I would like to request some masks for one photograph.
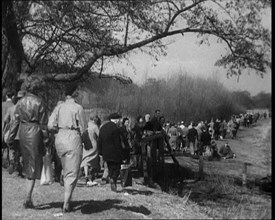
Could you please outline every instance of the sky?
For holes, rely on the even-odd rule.
[[[177,73],[186,73],[189,75],[193,75],[205,78],[212,77],[219,80],[223,85],[231,91],[248,91],[252,96],[262,92],[271,93],[272,86],[271,85],[271,70],[267,70],[270,72],[265,73],[263,78],[252,71],[248,72],[248,71],[243,72],[239,79],[235,76],[227,78],[226,71],[223,67],[218,67],[214,65],[218,58],[226,52],[225,45],[216,42],[216,39],[212,38],[210,40],[210,46],[204,45],[199,46],[197,42],[198,40],[196,36],[192,34],[185,34],[183,38],[181,35],[170,37],[166,40],[169,42],[174,41],[170,43],[167,50],[167,56],[160,56],[159,61],[155,61],[152,57],[141,52],[130,56],[129,59],[134,67],[134,69],[125,64],[126,62],[112,66],[109,70],[116,72],[121,72],[132,78],[133,82],[140,85],[145,82],[149,78],[168,78]],[[271,28],[271,11],[263,20],[264,25]]]

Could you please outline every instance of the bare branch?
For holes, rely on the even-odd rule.
[[[208,1],[206,0],[201,0],[199,1],[198,1],[194,3],[193,4],[186,7],[182,9],[177,11],[172,18],[169,23],[168,23],[166,28],[164,32],[168,32],[171,26],[177,17],[184,12],[189,10],[202,3],[203,2]]]

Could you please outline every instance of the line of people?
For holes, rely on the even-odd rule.
[[[95,114],[90,115],[90,119],[87,123],[83,107],[75,101],[77,87],[74,83],[65,90],[65,100],[58,103],[49,117],[44,102],[39,94],[44,84],[40,77],[27,77],[23,86],[23,91],[18,91],[16,105],[11,103],[12,94],[7,93],[7,102],[2,107],[2,128],[3,133],[8,133],[7,137],[2,134],[2,142],[6,143],[8,147],[13,148],[13,161],[11,170],[17,170],[20,176],[25,176],[27,183],[27,192],[24,204],[24,208],[33,208],[32,194],[36,179],[40,179],[43,163],[43,157],[47,151],[52,152],[56,179],[64,188],[64,201],[62,209],[63,213],[71,211],[70,201],[74,190],[80,177],[82,168],[84,172],[85,181],[86,185],[95,185],[94,179],[103,166],[104,170],[101,180],[106,183],[110,182],[111,191],[117,192],[117,179],[122,176],[121,169],[122,165],[126,165],[133,162],[140,172],[142,171],[141,144],[142,139],[153,134],[162,133],[165,137],[165,147],[167,151],[178,150],[188,151],[192,154],[205,154],[209,151],[218,155],[214,139],[224,139],[228,132],[231,138],[235,138],[242,118],[234,115],[228,123],[219,120],[195,124],[191,122],[187,127],[183,122],[176,124],[167,122],[161,114],[159,109],[155,110],[155,115],[151,118],[150,114],[137,117],[135,124],[132,129],[129,118],[123,117],[117,113],[112,113],[101,122],[100,118]],[[156,149],[159,153],[158,158],[163,160],[164,149]],[[228,151],[228,143],[225,147],[224,152]],[[22,164],[20,160],[20,153],[22,157]]]

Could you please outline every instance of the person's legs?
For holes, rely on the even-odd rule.
[[[82,147],[80,137],[75,131],[69,130],[63,130],[65,131],[60,130],[56,137],[55,142],[57,153],[61,160],[63,170],[64,182],[64,197],[63,212],[67,212],[70,211],[70,203],[72,195],[78,179],[81,161],[82,161]]]
[[[106,161],[103,161],[103,165],[104,171],[103,170],[102,180],[106,181],[107,182],[108,182],[109,172],[108,166]]]
[[[69,211],[70,207],[70,203],[72,195],[73,192],[77,182],[78,173],[72,172],[74,173],[70,173],[64,174],[64,189],[65,187],[64,200],[63,211]],[[79,172],[79,169],[78,170]]]
[[[120,163],[114,162],[110,162],[108,161],[107,163],[109,171],[109,174],[111,186],[111,190],[115,192],[117,192],[117,187],[116,182],[117,184],[117,179],[120,173]]]
[[[88,166],[86,164],[84,167],[84,174],[86,179],[88,179]]]
[[[190,154],[193,155],[194,155],[194,146],[196,144],[192,141],[190,141],[189,144]]]
[[[22,173],[22,167],[20,163],[20,154],[21,156],[20,147],[19,140],[15,140],[13,144],[14,144],[14,168],[18,173],[18,175],[22,177],[23,176]]]
[[[24,205],[25,208],[33,208],[32,199],[32,194],[34,187],[35,183],[35,179],[29,179],[29,178],[25,181],[27,181],[26,183],[26,187],[27,191],[26,198]]]
[[[54,146],[53,148],[53,157],[54,167],[54,171],[55,181],[57,182],[61,182],[64,180],[61,180],[62,174],[61,176],[62,166],[60,159],[57,154]]]

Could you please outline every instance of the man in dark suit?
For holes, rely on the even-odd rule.
[[[162,126],[160,122],[160,116],[161,118],[160,111],[158,108],[156,111],[155,109],[155,114],[153,118],[152,117],[151,122],[153,127],[153,131],[162,131]]]
[[[103,156],[104,161],[106,161],[109,170],[109,174],[111,186],[111,190],[115,192],[117,191],[117,187],[116,185],[117,179],[120,173],[120,169],[122,162],[122,147],[120,134],[120,130],[118,126],[119,121],[121,117],[122,116],[116,113],[112,113],[109,117],[110,121],[109,121],[100,128],[98,140],[98,146],[99,154]]]

